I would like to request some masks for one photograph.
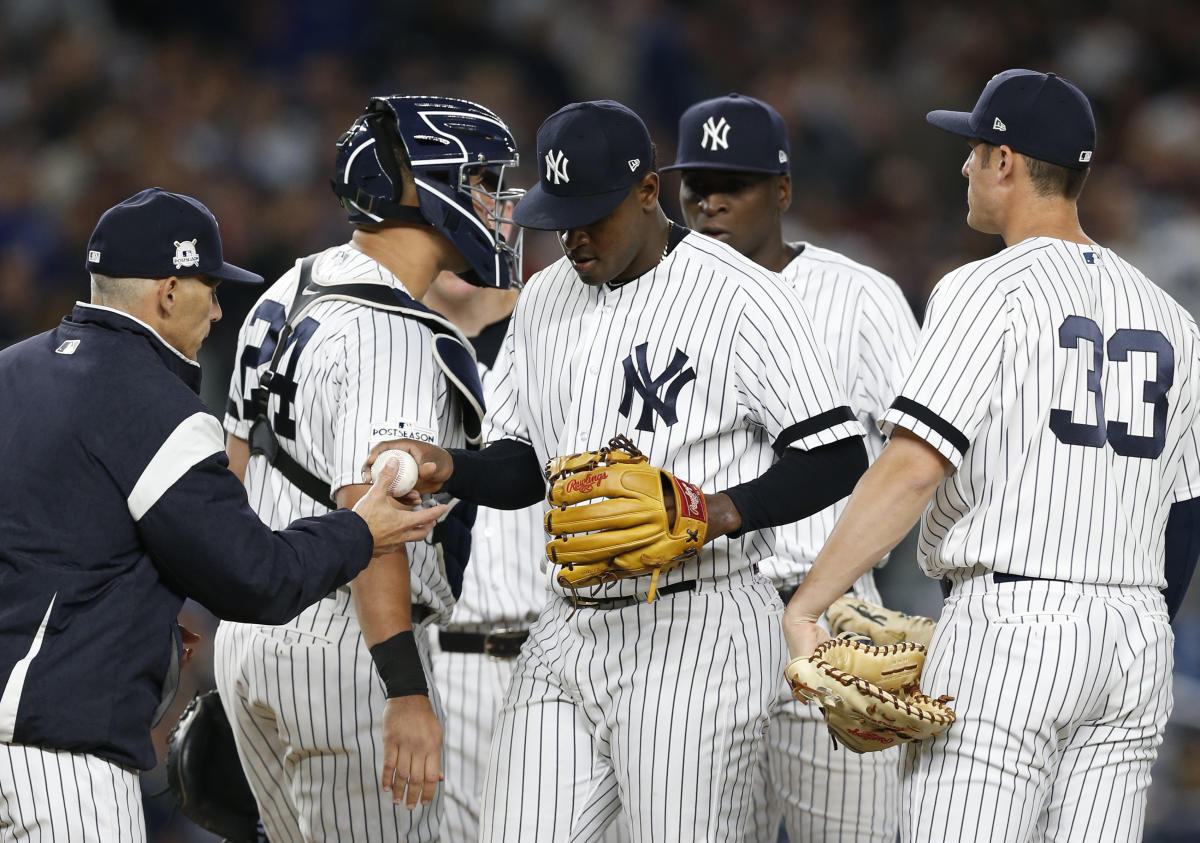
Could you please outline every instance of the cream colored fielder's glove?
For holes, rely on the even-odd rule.
[[[926,654],[925,646],[910,643],[876,646],[865,639],[848,635],[823,642],[808,659],[796,658],[785,668],[785,677],[797,699],[816,702],[821,708],[828,728],[836,742],[858,753],[881,750],[907,742],[932,738],[945,730],[957,719],[955,714],[946,704],[954,697],[931,698],[921,692],[918,683]]]
[[[928,646],[936,629],[936,623],[928,617],[907,614],[870,603],[851,596],[842,596],[828,608],[826,615],[832,635],[836,636],[844,632],[851,632],[866,636],[879,645],[910,643]]]

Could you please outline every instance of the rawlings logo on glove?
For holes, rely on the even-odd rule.
[[[547,559],[562,567],[556,579],[564,588],[579,589],[650,573],[649,601],[654,599],[659,575],[696,556],[706,537],[707,511],[703,492],[697,487],[649,464],[648,459],[625,436],[617,436],[603,449],[553,459],[545,467],[550,486],[547,498],[552,507],[545,517],[545,531],[553,537],[547,545]],[[668,519],[668,495],[674,506],[674,518]]]

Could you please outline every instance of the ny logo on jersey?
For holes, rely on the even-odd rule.
[[[556,185],[569,182],[569,178],[567,172],[567,165],[569,161],[562,150],[557,152],[551,148],[545,156],[546,170],[546,180],[550,182],[551,178]]]
[[[650,432],[654,431],[654,413],[658,414],[668,427],[677,422],[676,403],[681,389],[697,377],[693,367],[684,368],[689,359],[688,355],[677,348],[671,361],[664,371],[655,378],[651,375],[647,357],[648,343],[642,343],[623,362],[625,377],[625,389],[618,411],[623,416],[630,418],[634,391],[641,396],[643,403],[642,410],[635,429]],[[659,391],[665,386],[665,392],[660,398]]]
[[[728,137],[730,125],[723,116],[716,122],[711,115],[702,126],[703,134],[700,147],[714,151],[729,148]]]

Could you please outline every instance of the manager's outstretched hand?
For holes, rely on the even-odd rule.
[[[388,490],[398,471],[398,462],[393,457],[382,469],[368,492],[353,507],[353,511],[365,520],[374,538],[373,557],[399,550],[405,543],[424,539],[447,509],[445,504],[418,510],[411,510],[392,497]]]

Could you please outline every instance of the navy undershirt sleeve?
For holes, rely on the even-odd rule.
[[[532,446],[519,440],[506,438],[496,441],[479,451],[460,449],[448,449],[454,461],[454,471],[441,490],[458,498],[495,509],[510,510],[522,509],[541,501],[546,496],[546,484],[541,464]]]
[[[859,436],[809,450],[787,449],[778,460],[758,478],[725,490],[740,514],[742,523],[738,532],[730,535],[735,537],[747,532],[789,524],[814,514],[849,495],[868,465],[867,449]]]
[[[1164,592],[1170,618],[1173,620],[1182,603],[1200,557],[1200,498],[1174,503],[1169,512],[1165,536],[1165,562],[1167,586]]]

